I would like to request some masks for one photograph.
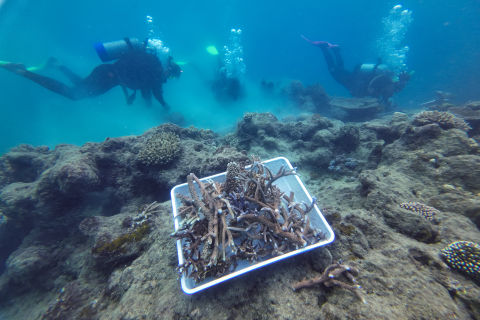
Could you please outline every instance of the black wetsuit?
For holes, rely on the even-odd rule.
[[[132,103],[135,96],[136,90],[140,90],[147,102],[151,102],[151,98],[152,94],[165,108],[167,105],[163,98],[162,84],[166,82],[166,76],[160,61],[155,55],[148,53],[143,50],[132,49],[112,64],[102,64],[96,67],[85,79],[78,76],[65,66],[59,66],[58,69],[64,73],[74,85],[69,86],[55,79],[48,77],[29,71],[22,65],[13,64],[9,66],[5,64],[4,68],[25,77],[54,92],[73,100],[77,100],[101,95],[116,86],[121,86],[125,94],[128,104]],[[127,88],[132,89],[134,94],[128,95]]]
[[[211,87],[214,92],[217,99],[221,101],[235,101],[240,99],[244,94],[243,88],[239,78],[235,77],[228,77],[225,70],[222,68],[220,68],[216,76],[216,78],[213,82]]]
[[[353,73],[349,71],[344,68],[344,64],[342,56],[341,57],[339,46],[331,49],[325,46],[324,45],[321,49],[325,59],[329,71],[333,78],[339,83],[349,90],[350,92],[354,85],[353,80]],[[333,53],[333,56],[330,51],[330,49]]]
[[[349,71],[344,68],[344,63],[338,46],[332,47],[325,46],[320,47],[325,58],[329,71],[333,78],[347,89],[353,97],[366,97],[368,96],[377,98],[388,105],[389,99],[396,92],[400,91],[406,84],[408,77],[404,74],[399,81],[394,81],[394,73],[388,70],[378,68],[379,63],[369,70],[362,70],[361,66],[357,66],[353,72]]]

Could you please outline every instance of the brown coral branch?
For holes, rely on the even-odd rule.
[[[336,286],[352,291],[361,301],[365,303],[364,297],[360,294],[359,289],[362,288],[358,285],[351,285],[342,281],[337,278],[344,276],[353,283],[357,283],[353,275],[358,275],[358,270],[352,267],[338,263],[334,263],[327,267],[322,274],[318,277],[301,281],[296,283],[292,285],[294,291],[304,288],[311,287],[319,284],[327,287],[331,287]]]
[[[297,244],[299,244],[303,246],[306,242],[302,238],[295,234],[288,232],[282,230],[279,226],[279,225],[272,222],[265,218],[266,217],[259,216],[252,214],[246,214],[237,218],[237,220],[247,219],[262,223],[263,224],[268,227],[278,235],[284,238],[286,238],[292,241]]]
[[[205,206],[204,204],[199,198],[195,189],[193,181],[196,176],[192,173],[191,173],[187,176],[187,180],[189,191],[193,199],[194,203],[197,208],[201,208],[204,214],[207,215],[209,211]]]

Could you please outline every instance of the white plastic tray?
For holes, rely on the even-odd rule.
[[[181,282],[182,290],[189,295],[203,290],[225,281],[259,268],[298,254],[323,246],[334,241],[334,233],[317,206],[316,204],[313,209],[308,213],[311,227],[323,233],[324,239],[318,242],[302,248],[262,261],[238,261],[237,267],[231,272],[219,278],[207,278],[201,282],[197,283],[191,278],[183,274],[181,278]],[[288,195],[293,190],[295,202],[299,202],[312,203],[312,198],[297,175],[290,175],[278,179],[274,183],[277,187]],[[180,194],[190,197],[187,183],[175,186],[171,191],[171,195],[173,211],[175,232],[179,229],[180,223],[180,217],[177,217],[177,209],[182,205],[177,195]],[[262,162],[275,174],[282,166],[290,169],[294,169],[287,158],[279,157]],[[205,181],[209,179],[219,182],[225,182],[226,172],[218,174],[200,179],[201,181]],[[181,240],[177,240],[177,248],[179,265],[184,264],[184,259]],[[198,193],[199,192],[198,185],[195,184]]]

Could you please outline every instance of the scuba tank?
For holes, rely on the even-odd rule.
[[[125,39],[115,41],[107,42],[98,42],[93,45],[98,55],[103,62],[106,62],[118,59],[130,50],[134,49],[138,49],[145,50],[145,43],[136,38],[123,38]]]
[[[361,72],[373,72],[378,70],[379,71],[384,71],[388,70],[388,69],[387,65],[383,64],[380,64],[367,63],[360,65],[360,68],[359,68]]]

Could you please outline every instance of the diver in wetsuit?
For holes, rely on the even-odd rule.
[[[56,66],[56,68],[66,75],[73,84],[73,86],[69,86],[55,79],[41,75],[31,71],[21,64],[11,63],[1,63],[0,66],[5,69],[31,80],[47,89],[70,99],[75,100],[98,96],[105,93],[116,86],[121,86],[125,95],[128,104],[132,104],[135,98],[137,90],[140,90],[143,97],[150,105],[152,94],[160,102],[163,107],[169,108],[163,97],[162,85],[170,78],[175,77],[179,77],[182,71],[178,65],[173,61],[172,57],[168,58],[165,68],[155,54],[147,52],[145,46],[140,48],[132,45],[127,37],[125,41],[128,47],[118,58],[114,63],[105,63],[98,66],[85,78],[80,77],[64,66]],[[133,90],[133,93],[129,94],[128,89]]]
[[[374,97],[378,99],[387,106],[390,105],[390,99],[393,94],[402,90],[410,78],[410,74],[406,72],[402,72],[396,78],[394,73],[388,69],[386,65],[382,64],[380,60],[375,64],[363,64],[356,67],[353,71],[349,71],[344,68],[344,63],[341,55],[339,46],[323,41],[313,41],[302,35],[302,38],[315,46],[319,47],[322,51],[330,73],[334,79],[346,88],[353,97]]]
[[[229,77],[224,67],[219,67],[216,73],[215,79],[212,83],[211,87],[218,101],[236,101],[244,96],[244,89],[240,80],[238,77]]]

